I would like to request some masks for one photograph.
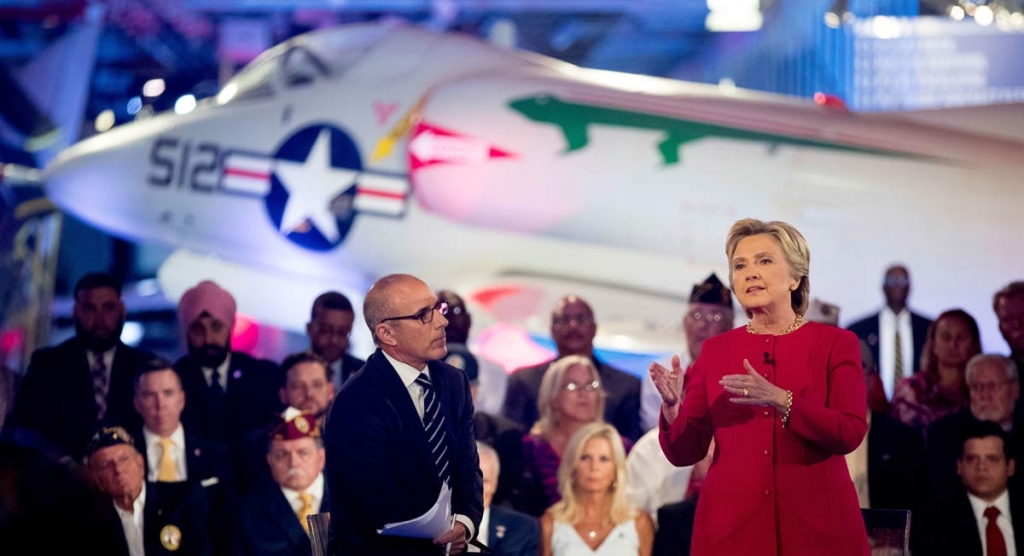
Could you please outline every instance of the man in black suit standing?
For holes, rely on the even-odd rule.
[[[957,470],[963,485],[924,507],[919,517],[919,525],[912,528],[914,556],[1006,556],[1010,547],[1014,548],[1016,554],[1024,554],[1024,505],[1018,495],[1008,489],[1008,479],[1015,473],[1015,461],[1011,455],[1010,438],[998,424],[986,421],[973,423],[967,430],[957,463]]]
[[[496,553],[506,556],[534,556],[540,553],[540,529],[539,522],[531,516],[510,509],[492,505],[493,498],[497,489],[501,465],[497,451],[488,445],[478,441],[477,445],[483,482],[483,500],[484,510],[478,540]],[[481,552],[477,547],[471,546],[468,552]]]
[[[143,455],[147,481],[164,483],[187,482],[198,484],[207,496],[214,543],[220,554],[230,545],[231,539],[225,533],[234,510],[234,486],[229,452],[225,446],[196,436],[186,432],[180,418],[186,402],[180,379],[169,361],[154,357],[136,370],[134,407],[142,417],[143,427],[134,436],[136,449]]]
[[[574,355],[592,358],[607,396],[604,415],[605,421],[615,426],[620,434],[635,442],[641,436],[640,415],[640,398],[641,382],[639,378],[605,364],[597,359],[593,351],[593,341],[596,335],[597,326],[592,309],[586,301],[576,296],[566,296],[557,303],[552,314],[551,333],[558,351],[557,358]],[[504,410],[505,416],[529,430],[538,418],[537,400],[541,382],[552,361],[540,365],[519,369],[510,376],[506,396]]]
[[[378,348],[363,368],[347,382],[337,396],[328,420],[326,436],[328,486],[332,494],[331,518],[335,555],[399,554],[412,556],[444,554],[445,545],[451,542],[451,554],[461,554],[478,530],[482,512],[482,484],[473,429],[473,408],[469,384],[463,372],[440,361],[446,354],[445,332],[447,308],[423,281],[409,275],[388,275],[375,282],[364,299],[364,316]],[[407,520],[423,514],[435,504],[446,482],[450,489],[454,526],[436,539],[409,539],[376,534],[385,524]]]
[[[131,428],[139,425],[140,421],[132,406],[134,370],[152,355],[126,345],[119,340],[127,311],[121,297],[121,284],[108,273],[92,273],[81,278],[75,285],[73,316],[76,332],[74,337],[55,347],[39,349],[33,354],[9,421],[19,437],[37,435],[29,441],[80,460],[93,433],[101,424],[119,425]]]
[[[365,364],[364,361],[349,354],[349,337],[353,327],[355,316],[351,301],[340,292],[330,291],[318,296],[313,303],[310,320],[307,324],[306,331],[310,341],[309,351],[324,359],[332,372],[332,379],[335,391],[339,390],[345,381]]]
[[[183,294],[178,307],[179,324],[182,328],[187,341],[188,353],[173,365],[181,378],[187,402],[182,418],[185,428],[195,435],[227,445],[233,452],[237,450],[245,433],[271,422],[283,408],[277,397],[278,368],[273,362],[254,358],[243,353],[231,350],[230,339],[235,320],[236,304],[231,294],[211,281],[203,281]]]
[[[894,265],[886,270],[882,288],[887,302],[880,312],[853,323],[848,328],[867,344],[878,367],[883,389],[887,400],[891,401],[897,381],[916,373],[920,368],[920,359],[931,320],[910,311],[907,305],[911,284],[908,270],[903,265]]]

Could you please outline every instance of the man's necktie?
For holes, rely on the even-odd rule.
[[[991,506],[986,508],[983,515],[987,518],[986,533],[987,556],[1007,556],[1007,549],[1004,537],[997,524],[997,519],[1001,512],[998,508]]]
[[[91,376],[94,393],[94,398],[98,409],[97,414],[97,418],[102,420],[107,409],[107,403],[108,379],[106,365],[102,354],[96,354],[94,363],[91,369]]]
[[[162,451],[158,466],[158,471],[157,482],[176,482],[180,479],[178,479],[176,466],[171,454],[171,449],[174,443],[168,438],[160,438],[159,442]]]
[[[426,372],[421,372],[415,381],[423,387],[425,393],[424,400],[424,415],[423,420],[429,446],[433,455],[438,476],[444,482],[448,482],[451,472],[449,463],[450,459],[449,439],[444,426],[444,417],[440,409],[440,405],[434,392],[430,379]]]
[[[904,376],[902,346],[901,335],[897,323],[894,339],[894,352],[895,356],[894,367],[894,387]]]
[[[310,531],[308,520],[307,517],[314,514],[312,505],[313,499],[312,495],[306,492],[299,492],[298,495],[302,503],[301,507],[297,511],[296,513],[301,525],[308,535]]]

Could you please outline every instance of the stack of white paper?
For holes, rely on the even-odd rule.
[[[433,539],[437,538],[451,530],[452,525],[451,492],[446,483],[443,483],[437,502],[422,515],[412,519],[400,522],[386,524],[378,533],[384,535],[416,538]]]

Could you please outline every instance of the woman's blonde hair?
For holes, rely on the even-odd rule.
[[[729,277],[730,287],[734,292],[732,259],[739,242],[747,237],[764,234],[773,238],[780,247],[789,267],[792,277],[798,279],[798,286],[791,294],[791,306],[797,315],[804,315],[809,305],[809,274],[810,256],[808,244],[800,232],[790,224],[779,221],[764,222],[756,219],[743,219],[734,223],[727,235],[726,250],[729,266]],[[751,312],[745,310],[748,317],[752,316]]]
[[[557,521],[575,524],[584,517],[577,495],[577,486],[576,469],[586,444],[593,439],[605,439],[610,443],[617,475],[610,488],[611,495],[610,516],[613,523],[618,524],[631,520],[635,515],[635,508],[626,496],[625,450],[620,435],[612,425],[605,423],[591,423],[583,427],[572,436],[563,454],[558,471],[558,488],[562,499],[551,507],[552,517]]]
[[[554,427],[559,417],[558,411],[555,406],[562,391],[562,378],[571,366],[578,365],[585,367],[589,370],[593,380],[600,382],[600,377],[591,359],[578,355],[570,355],[554,361],[549,367],[545,373],[540,386],[538,396],[538,420],[531,429],[532,433],[545,437]],[[603,422],[603,418],[606,400],[606,394],[603,385],[596,390],[599,398],[596,410],[596,422]]]

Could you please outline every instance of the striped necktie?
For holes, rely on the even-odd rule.
[[[899,324],[897,322],[894,338],[894,386],[902,379],[904,378],[905,374],[903,367],[902,340],[899,328]]]
[[[428,443],[435,461],[437,473],[442,482],[449,482],[451,472],[450,467],[450,444],[448,435],[445,428],[445,420],[428,374],[424,371],[420,373],[415,381],[424,388],[424,412],[423,421]]]
[[[94,392],[94,397],[97,407],[97,419],[102,420],[107,409],[107,395],[109,382],[106,364],[102,353],[97,353],[94,358],[94,362],[91,369],[91,376]]]

